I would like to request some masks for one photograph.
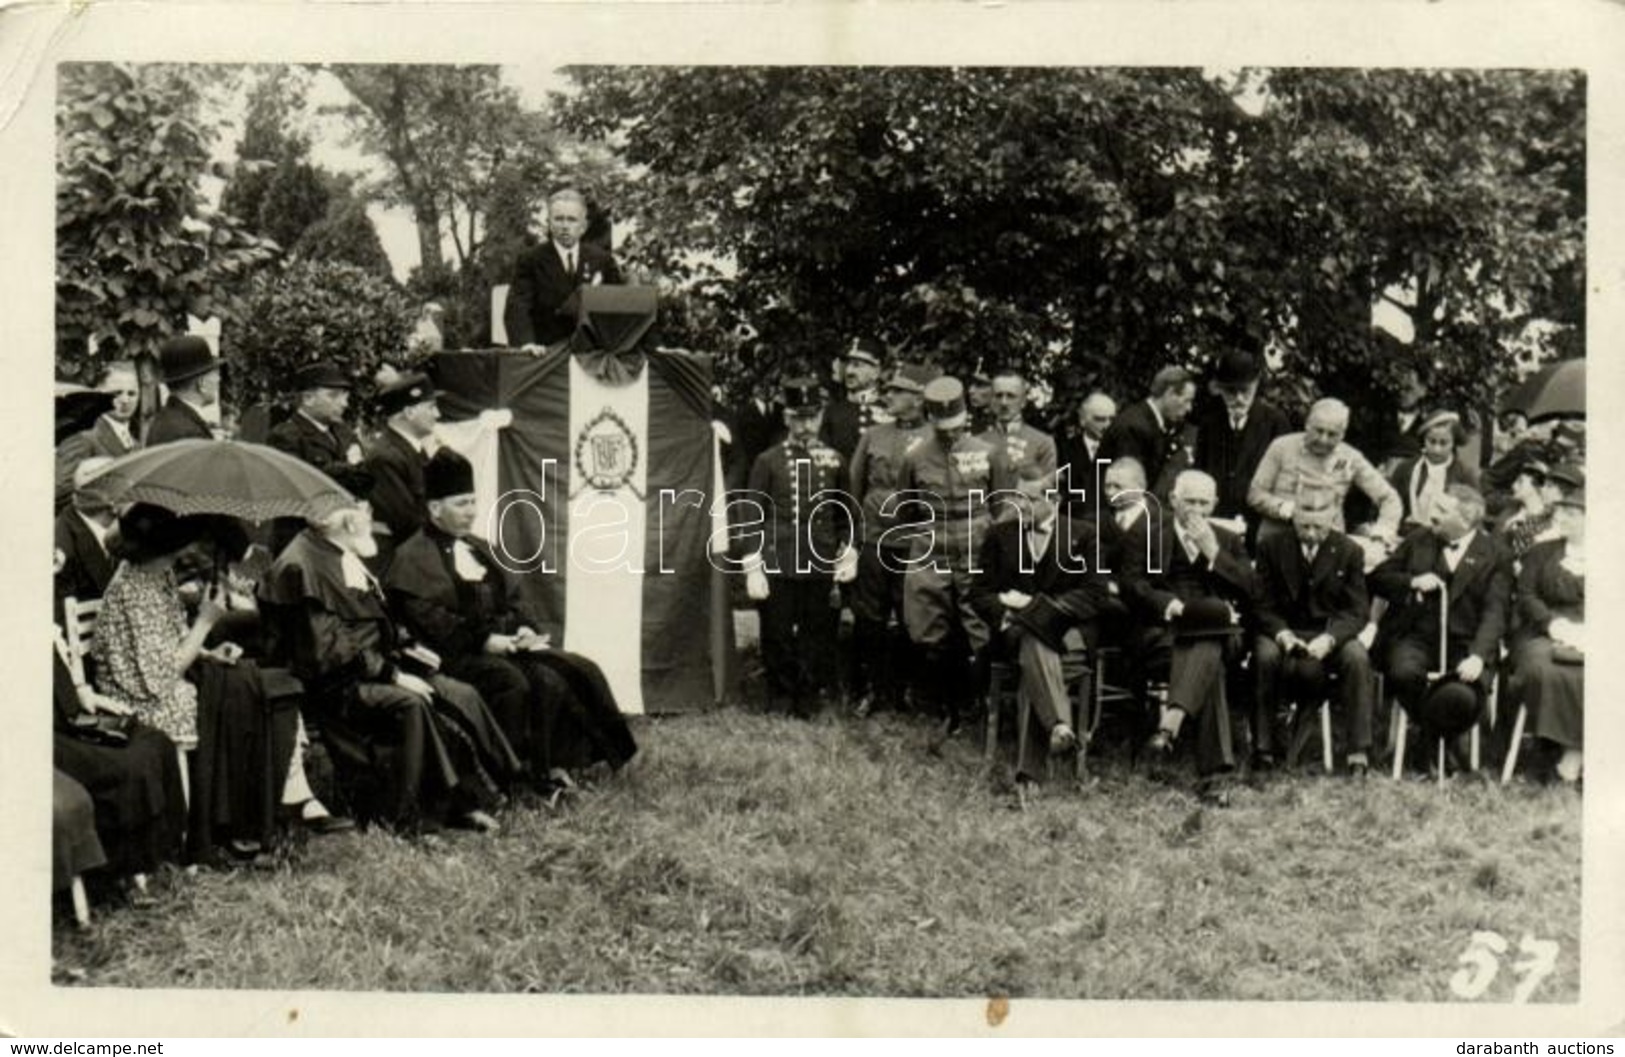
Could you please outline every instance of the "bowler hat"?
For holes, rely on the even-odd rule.
[[[303,392],[320,388],[350,390],[353,386],[353,380],[335,365],[328,361],[320,361],[300,367],[295,376],[294,392]]]
[[[473,465],[463,456],[450,448],[441,447],[427,463],[424,471],[426,499],[433,500],[475,493]]]
[[[876,366],[880,366],[883,349],[878,342],[871,338],[859,337],[854,339],[845,353],[845,359],[863,362]]]
[[[1221,355],[1216,365],[1213,377],[1214,384],[1224,387],[1241,387],[1249,385],[1260,377],[1261,367],[1257,358],[1247,351],[1239,349],[1229,349]]]
[[[1418,717],[1422,725],[1442,737],[1452,737],[1468,731],[1479,718],[1481,703],[1478,693],[1470,686],[1455,679],[1447,679],[1434,686],[1427,694],[1419,706]]]
[[[178,335],[165,340],[158,350],[160,374],[164,385],[172,387],[220,368],[220,362],[213,354],[206,340],[196,335]]]
[[[409,372],[399,376],[381,389],[376,396],[377,407],[384,415],[392,415],[414,405],[435,399],[437,394],[433,382],[425,375],[419,372]]]
[[[887,383],[887,388],[902,390],[923,395],[927,384],[937,376],[937,369],[921,364],[910,364],[899,366]]]
[[[781,401],[785,409],[794,416],[813,416],[823,411],[824,401],[823,390],[816,379],[810,376],[799,376],[784,380],[781,389]]]
[[[945,375],[934,379],[925,385],[923,391],[926,416],[936,427],[944,429],[956,429],[964,426],[967,421],[964,387],[957,378]]]

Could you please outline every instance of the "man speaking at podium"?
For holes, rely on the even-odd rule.
[[[573,333],[576,324],[574,292],[581,286],[623,283],[622,276],[612,255],[605,249],[580,241],[588,226],[586,200],[578,190],[566,189],[555,192],[548,200],[549,240],[519,256],[503,316],[510,345],[535,349],[562,341]]]

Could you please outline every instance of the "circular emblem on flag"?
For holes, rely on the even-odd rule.
[[[637,489],[630,484],[638,465],[639,448],[636,436],[624,420],[612,408],[607,407],[587,422],[578,435],[574,452],[576,469],[586,485],[600,491],[612,492],[628,486],[636,495]]]

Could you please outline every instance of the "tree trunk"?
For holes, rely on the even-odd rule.
[[[413,211],[417,229],[422,271],[425,276],[442,273],[445,267],[440,235],[439,210],[430,197],[424,196],[414,204]]]

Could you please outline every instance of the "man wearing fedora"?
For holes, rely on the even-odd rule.
[[[846,464],[837,451],[819,439],[824,394],[814,377],[788,379],[781,393],[788,436],[756,458],[749,480],[749,492],[765,505],[763,530],[746,538],[744,563],[748,596],[760,604],[762,657],[766,670],[770,709],[807,718],[817,712],[821,697],[835,688],[838,612],[831,603],[832,584],[849,581],[857,574],[858,556],[852,545],[852,513],[843,487]]]
[[[1364,575],[1364,551],[1333,526],[1333,502],[1329,493],[1308,493],[1293,512],[1293,534],[1279,533],[1259,542],[1256,567],[1260,590],[1253,660],[1255,680],[1254,771],[1270,770],[1275,762],[1275,728],[1283,702],[1296,701],[1303,715],[1312,714],[1326,697],[1329,678],[1336,676],[1338,699],[1346,727],[1349,774],[1362,778],[1369,769],[1373,711],[1371,665],[1367,650],[1358,638],[1371,608]]]
[[[883,347],[873,338],[856,337],[844,354],[842,365],[843,396],[830,400],[824,410],[820,439],[841,454],[842,458],[850,462],[863,430],[890,420],[885,399],[878,385],[882,364]]]
[[[1272,441],[1292,431],[1287,415],[1268,401],[1257,399],[1262,371],[1260,359],[1249,351],[1231,348],[1220,356],[1209,381],[1210,398],[1193,415],[1195,430],[1194,465],[1214,478],[1219,492],[1214,515],[1228,520],[1248,515],[1247,492],[1254,473]],[[1248,533],[1249,541],[1256,537],[1256,530]]]
[[[1257,584],[1240,536],[1208,522],[1218,494],[1214,480],[1203,471],[1185,470],[1176,476],[1170,498],[1173,515],[1147,527],[1154,545],[1145,548],[1126,546],[1121,553],[1123,590],[1148,632],[1145,663],[1147,670],[1158,670],[1166,656],[1168,675],[1167,699],[1147,748],[1153,757],[1170,756],[1188,718],[1197,726],[1196,757],[1199,797],[1220,807],[1229,802],[1221,777],[1235,768],[1231,721],[1225,683],[1226,658],[1236,658],[1242,620],[1256,600]]]
[[[909,550],[906,541],[887,540],[885,533],[897,523],[896,510],[888,510],[888,502],[899,489],[906,452],[925,441],[923,406],[925,386],[938,374],[934,368],[909,363],[897,368],[885,387],[891,421],[864,430],[850,463],[850,493],[861,506],[861,546],[856,579],[843,593],[854,618],[851,666],[847,688],[857,715],[867,715],[882,699],[894,707],[901,706],[907,677],[912,670],[906,633],[891,637],[887,627],[894,616],[901,629],[903,605],[903,571]]]
[[[904,619],[910,638],[919,651],[919,699],[938,712],[949,735],[958,730],[970,702],[980,691],[973,677],[972,657],[979,657],[990,642],[990,630],[973,604],[975,560],[990,525],[995,492],[1009,499],[1013,480],[1001,451],[970,433],[964,388],[957,378],[942,376],[925,385],[925,414],[932,428],[923,441],[906,452],[898,489],[890,508],[900,523],[890,531],[911,544],[903,585]],[[928,518],[918,518],[922,507]]]
[[[268,441],[271,445],[325,472],[348,466],[359,466],[363,461],[362,449],[353,431],[344,420],[353,381],[333,363],[322,361],[301,367],[295,376],[294,390],[297,395],[297,407],[289,417],[271,430]]]
[[[150,446],[186,439],[213,439],[215,435],[208,415],[218,418],[221,377],[221,365],[204,339],[193,334],[170,337],[160,346],[158,354],[160,378],[169,391],[169,398],[154,416],[148,428],[144,444]]]
[[[1437,679],[1440,687],[1453,683],[1471,687],[1482,702],[1506,627],[1513,575],[1503,544],[1483,529],[1484,499],[1473,487],[1454,483],[1431,503],[1427,525],[1410,533],[1393,553],[1372,572],[1368,581],[1373,593],[1389,602],[1380,624],[1376,651],[1385,673],[1387,689],[1412,718],[1427,726],[1423,705]],[[1440,668],[1440,591],[1448,591],[1442,675]]]
[[[385,425],[366,453],[365,464],[373,478],[373,489],[370,497],[374,516],[389,529],[389,546],[383,548],[379,558],[385,568],[394,548],[423,526],[426,516],[424,469],[429,457],[427,446],[439,417],[436,391],[431,380],[420,372],[407,372],[388,381],[375,398],[378,411],[387,417]]]

